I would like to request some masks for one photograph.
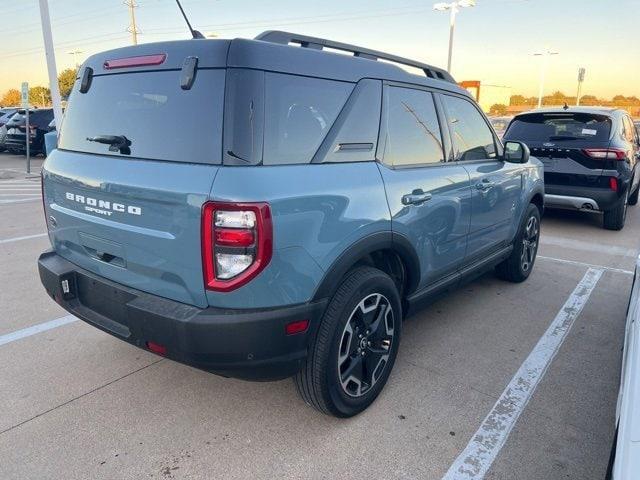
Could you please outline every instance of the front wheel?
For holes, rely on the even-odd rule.
[[[399,346],[402,323],[400,298],[396,286],[391,278],[380,270],[369,267],[358,267],[347,274],[329,304],[321,322],[315,342],[311,347],[304,367],[294,379],[298,391],[306,403],[326,414],[342,417],[350,417],[363,411],[375,400],[383,388],[392,370]]]
[[[496,272],[499,277],[505,280],[516,283],[522,282],[527,279],[531,272],[536,259],[540,233],[540,213],[535,204],[529,204],[522,223],[514,241],[512,254],[496,267]]]

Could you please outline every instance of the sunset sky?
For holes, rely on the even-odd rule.
[[[607,98],[617,94],[640,96],[640,0],[477,0],[477,7],[462,10],[457,19],[452,73],[457,80],[480,80],[484,83],[511,86],[512,92],[536,96],[539,77],[539,58],[531,55],[547,46],[561,53],[549,61],[545,93],[559,90],[575,95],[577,71],[581,65],[587,70],[583,93]],[[448,41],[448,13],[432,11],[432,1],[403,0],[301,1],[285,0],[183,0],[183,5],[195,27],[206,34],[214,33],[223,38],[252,37],[267,29],[280,29],[329,38],[389,52],[445,67]],[[92,53],[131,44],[131,35],[126,32],[129,22],[128,9],[121,0],[49,0],[55,40],[58,70],[74,65],[74,57],[69,51],[81,50],[77,57],[79,63]],[[0,0],[0,95],[9,88],[19,88],[20,81],[29,81],[31,85],[48,85],[37,0]],[[189,34],[173,0],[139,0],[136,13],[141,42],[188,38]]]

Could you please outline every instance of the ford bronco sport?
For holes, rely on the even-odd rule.
[[[477,105],[447,72],[425,64],[350,45],[282,32],[266,32],[254,40],[191,40],[139,45],[92,55],[79,70],[60,133],[59,148],[48,157],[43,168],[44,207],[52,249],[39,257],[39,275],[50,297],[79,318],[131,344],[220,375],[255,380],[272,380],[293,376],[303,400],[324,413],[345,417],[357,414],[374,401],[390,375],[399,346],[403,319],[411,306],[494,266],[501,277],[519,283],[530,275],[538,246],[540,214],[544,196],[541,164],[517,141],[502,145]],[[418,71],[419,75],[406,72],[399,64]]]

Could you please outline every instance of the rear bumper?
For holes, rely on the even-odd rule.
[[[243,310],[222,309],[210,307],[202,309],[129,288],[111,281],[80,268],[51,251],[42,254],[38,261],[40,278],[49,295],[66,310],[93,326],[146,350],[149,341],[166,347],[166,357],[220,375],[251,380],[276,380],[291,376],[300,369],[307,354],[307,349],[326,306],[326,301],[273,309]],[[310,320],[310,327],[306,332],[293,335],[285,335],[285,325],[290,322],[304,319]],[[64,280],[68,280],[69,292],[63,293],[62,284]]]
[[[545,184],[545,207],[572,209],[584,211],[601,212],[613,208],[618,201],[622,198],[620,191],[616,192],[609,189]]]
[[[26,136],[23,134],[7,134],[3,146],[7,149],[17,151],[26,151]],[[39,152],[42,148],[42,140],[37,137],[32,137],[30,140],[30,150]]]

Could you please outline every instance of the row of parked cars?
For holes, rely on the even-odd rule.
[[[15,107],[0,108],[0,152],[5,151],[16,154],[26,153],[27,132],[26,121],[26,110]],[[44,108],[40,109],[34,108],[29,110],[29,130],[28,134],[30,155],[46,154],[45,141],[45,133],[55,130],[55,126],[53,109],[49,108]]]

